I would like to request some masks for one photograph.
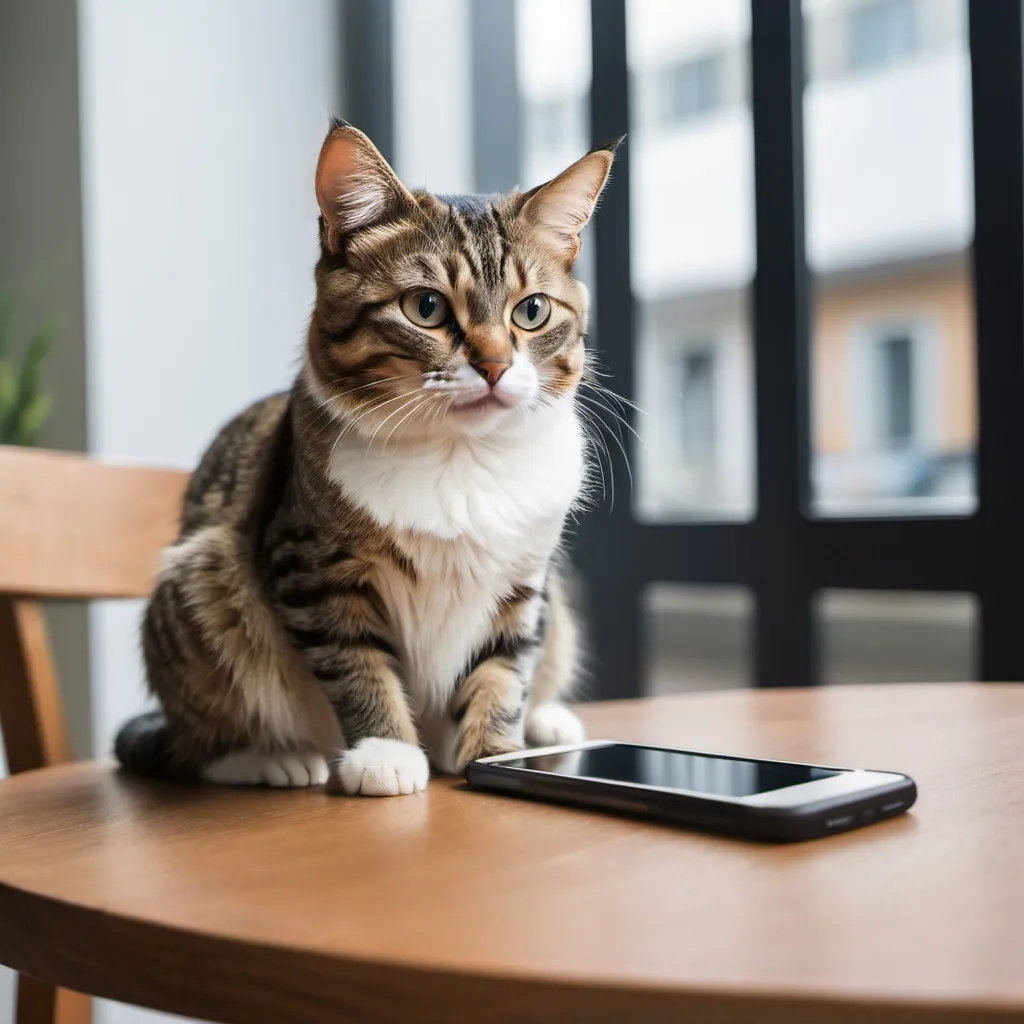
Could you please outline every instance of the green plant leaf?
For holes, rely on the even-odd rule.
[[[0,421],[12,407],[16,399],[18,386],[17,379],[11,366],[4,362],[0,362]]]
[[[36,396],[34,400],[24,409],[16,426],[15,435],[15,444],[30,445],[35,443],[43,426],[48,418],[52,409],[52,401],[49,395],[42,394]]]
[[[12,295],[0,295],[0,362],[6,357],[10,350],[14,308],[15,304]]]
[[[52,318],[29,339],[20,366],[16,368],[9,356],[7,362],[0,358],[0,443],[28,445],[34,443],[52,410],[52,398],[43,391],[43,366],[58,332],[57,321]],[[14,303],[10,297],[0,295],[0,356],[10,352],[13,343],[12,330]]]

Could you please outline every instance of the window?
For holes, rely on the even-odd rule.
[[[915,439],[914,434],[913,341],[908,334],[902,333],[884,337],[875,342],[874,349],[877,389],[879,397],[877,431],[879,443],[885,448],[894,449],[909,447]]]
[[[511,47],[521,73],[501,104],[493,99],[494,60],[474,58],[472,86],[463,97],[474,109],[474,156],[495,148],[490,126],[518,140],[517,114],[566,97],[584,97],[587,144],[629,134],[583,255],[594,254],[590,344],[611,387],[644,410],[623,412],[644,442],[607,443],[619,490],[571,530],[572,557],[583,579],[594,697],[634,696],[643,689],[751,681],[758,686],[809,685],[841,679],[935,677],[941,637],[959,645],[941,647],[942,666],[966,675],[964,612],[933,600],[898,607],[898,594],[965,595],[977,605],[977,665],[980,679],[1024,678],[1019,609],[1024,605],[1024,571],[1012,556],[1024,505],[1019,439],[1024,435],[1024,312],[1018,283],[1024,279],[1024,107],[1021,4],[983,0],[804,0],[804,5],[733,0],[510,0],[519,16],[513,33],[473,33],[474,45]],[[578,139],[556,151],[506,160],[507,176],[531,185],[567,165],[584,147]],[[371,76],[412,74],[386,54],[355,69]],[[847,75],[893,66],[929,47],[929,56],[890,75]],[[506,4],[462,4],[473,22]],[[551,109],[536,136],[552,141],[559,116]],[[637,485],[629,502],[624,449],[631,450]],[[864,658],[875,635],[886,648],[886,662]],[[804,32],[810,36],[813,74],[804,79]],[[670,130],[710,112],[698,130]],[[350,118],[376,132],[365,112],[353,108]],[[686,462],[714,452],[712,469]],[[969,49],[960,33],[964,11],[969,21]]]
[[[684,461],[693,465],[707,466],[714,463],[716,435],[715,426],[715,354],[711,347],[685,351],[682,358],[682,382],[680,404],[682,423],[682,449]]]
[[[750,650],[753,604],[749,590],[737,587],[694,586],[655,582],[646,587],[642,601],[645,659],[644,694],[653,696],[682,692],[743,687],[750,684],[748,655]]]
[[[912,54],[917,48],[916,0],[869,0],[850,10],[848,25],[848,68],[858,72],[880,70],[899,62]]]
[[[663,88],[664,120],[671,122],[682,122],[701,116],[721,106],[723,101],[721,58],[717,55],[703,57],[675,66],[664,72]]]
[[[830,589],[816,595],[815,614],[822,661],[822,681],[827,685],[905,682],[941,682],[976,678],[978,668],[975,653],[977,642],[978,610],[976,597],[969,594]],[[671,680],[671,662],[663,668],[663,676]]]

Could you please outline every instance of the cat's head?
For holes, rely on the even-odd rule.
[[[316,173],[316,194],[321,213],[321,258],[317,267],[317,300],[309,337],[307,379],[317,400],[363,436],[400,439],[458,434],[484,435],[519,426],[547,409],[569,403],[584,371],[587,293],[571,272],[580,248],[579,234],[591,216],[611,169],[614,146],[589,153],[549,182],[530,191],[502,196],[446,196],[408,190],[363,132],[337,121],[324,142]]]

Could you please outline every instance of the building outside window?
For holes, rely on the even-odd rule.
[[[918,41],[916,0],[868,0],[851,8],[848,13],[848,69],[855,72],[868,72],[886,68],[910,57],[916,50]]]
[[[708,55],[673,66],[662,72],[662,87],[664,120],[669,123],[682,122],[708,114],[721,106],[723,102],[722,61],[720,55]]]
[[[968,263],[974,225],[969,73],[964,0],[803,0],[807,74],[804,98],[805,247],[813,295],[809,313],[811,485],[806,518],[970,515],[976,505],[974,467],[977,427],[973,285]],[[636,315],[633,398],[642,410],[635,423],[643,441],[633,445],[633,517],[644,525],[756,522],[755,352],[750,299],[755,272],[749,0],[626,0],[629,86],[630,280]],[[726,587],[722,592],[655,581],[646,610],[649,686],[658,690],[744,683],[750,676],[738,651],[753,613],[748,590]],[[822,668],[826,678],[939,678],[935,663],[921,654],[926,631],[895,630],[891,646],[882,643],[887,617],[938,623],[961,655],[940,660],[963,674],[969,664],[973,622],[959,597],[906,598],[906,607],[865,594],[853,599],[822,603],[820,629],[833,629]],[[589,53],[556,52],[547,22],[556,6],[541,0],[518,0],[523,97],[585,101],[590,79]],[[558,154],[526,153],[524,184],[533,184],[573,158],[567,136]],[[859,654],[865,637],[879,639],[878,664]],[[523,135],[554,140],[553,121]],[[599,357],[605,344],[599,322],[593,340]]]
[[[878,379],[879,409],[878,434],[882,445],[891,449],[901,449],[911,446],[914,440],[913,341],[905,332],[884,336],[875,343],[876,374]]]
[[[714,464],[716,453],[716,388],[716,358],[714,349],[710,345],[684,351],[682,358],[679,408],[682,421],[682,457],[685,462],[698,467],[706,467]]]

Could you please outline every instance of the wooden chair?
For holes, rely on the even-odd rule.
[[[94,599],[140,597],[148,592],[161,549],[174,540],[187,474],[179,471],[128,468],[102,464],[82,456],[0,446],[0,722],[10,774],[65,763],[71,756],[45,620],[39,601],[46,598]],[[91,1016],[88,997],[41,984],[23,975],[19,977],[16,1024],[87,1024]]]

